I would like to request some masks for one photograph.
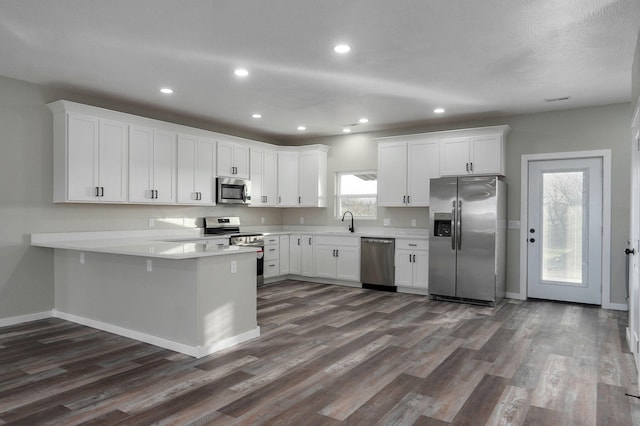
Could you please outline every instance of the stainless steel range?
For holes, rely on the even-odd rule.
[[[239,217],[204,217],[204,235],[229,235],[230,241],[230,245],[243,246],[250,246],[259,248],[257,255],[257,286],[263,285],[264,279],[263,275],[264,271],[264,239],[263,234],[257,233],[240,233],[240,221]]]

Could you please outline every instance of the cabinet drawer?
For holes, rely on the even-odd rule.
[[[395,249],[421,250],[428,250],[428,240],[401,239],[395,239]]]
[[[314,240],[314,243],[320,245],[345,246],[359,247],[360,243],[360,237],[356,237],[344,236],[346,237],[339,236],[317,235]]]
[[[277,260],[268,260],[270,261],[265,260],[264,265],[264,278],[274,277],[279,275],[279,260],[275,259]]]
[[[265,245],[264,250],[264,256],[265,260],[269,260],[278,259],[279,257],[279,246],[269,246]]]
[[[270,245],[278,245],[280,240],[280,236],[276,235],[270,235],[264,237],[264,244],[265,246]]]

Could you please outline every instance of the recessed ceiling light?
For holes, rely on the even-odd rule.
[[[301,125],[297,127],[297,130],[302,131],[306,130],[306,127],[302,125]]]
[[[170,88],[165,87],[160,89],[160,92],[164,94],[172,94],[173,92],[174,91]]]
[[[343,133],[349,133],[353,130],[350,128],[343,128]]]
[[[249,75],[249,71],[243,68],[238,68],[234,70],[234,74],[239,77],[245,77]]]
[[[337,53],[342,54],[348,53],[351,49],[349,45],[345,44],[339,44],[334,47],[334,51]]]
[[[367,123],[370,121],[366,118],[360,118],[359,121],[359,123]]]
[[[433,112],[437,114],[440,114],[445,112],[445,109],[441,107],[437,107],[439,108],[435,108]]]
[[[253,115],[252,113],[252,118],[258,119],[263,117],[262,116],[262,115],[258,113],[254,113]]]

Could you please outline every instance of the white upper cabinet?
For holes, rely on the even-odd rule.
[[[128,127],[126,123],[104,119],[89,115],[65,112],[52,106],[54,113],[54,202],[127,202],[127,171]]]
[[[440,142],[440,171],[442,176],[481,175],[505,175],[505,158],[504,151],[506,134],[509,130],[509,126],[496,126],[491,128],[467,129],[467,135],[456,137],[443,137]],[[477,130],[478,134],[474,135],[470,132]],[[486,132],[495,132],[491,134]]]
[[[231,142],[222,140],[218,140],[217,147],[217,176],[244,179],[249,179],[249,146],[250,145],[238,142]]]
[[[439,177],[439,143],[437,139],[429,138],[418,139],[414,136],[387,138],[378,144],[378,205],[389,207],[421,207],[429,205],[429,180],[433,177]]]
[[[278,207],[327,207],[327,156],[328,146],[315,146],[298,150],[278,151],[278,175],[277,179],[278,189]]]
[[[178,135],[177,150],[177,195],[178,203],[182,204],[203,205],[215,206],[216,146],[215,140],[184,134]]]
[[[252,200],[251,207],[271,207],[277,205],[277,152],[274,150],[259,148],[251,148],[250,153],[250,168],[251,192]]]
[[[139,203],[151,203],[172,204],[176,202],[176,133],[150,128],[131,126],[129,138],[129,201]]]

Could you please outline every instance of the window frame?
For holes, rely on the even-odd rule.
[[[345,171],[339,171],[335,172],[334,199],[334,215],[336,219],[342,219],[342,214],[340,211],[341,199],[346,198],[371,198],[375,198],[374,216],[364,216],[354,215],[354,219],[361,220],[377,220],[378,200],[377,182],[378,176],[377,170],[369,170]],[[376,175],[376,190],[375,194],[354,194],[342,195],[340,186],[341,176],[346,175],[358,175],[361,174],[371,174]]]

